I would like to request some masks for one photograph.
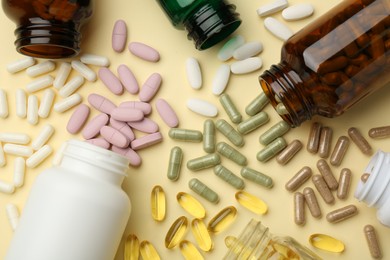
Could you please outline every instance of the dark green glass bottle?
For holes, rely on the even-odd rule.
[[[235,5],[231,4],[224,0],[157,0],[157,1],[165,12],[175,28],[182,30],[186,30],[188,33],[188,38],[193,40],[197,49],[202,50],[209,48],[213,46],[224,39],[236,30],[241,23],[239,15],[235,10],[236,9]]]

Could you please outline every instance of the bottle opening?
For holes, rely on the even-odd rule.
[[[76,56],[78,53],[78,51],[74,49],[63,46],[50,45],[46,44],[38,44],[34,45],[21,46],[16,50],[21,54],[33,57],[39,58],[56,59]]]

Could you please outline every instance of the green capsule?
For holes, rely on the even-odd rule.
[[[169,130],[169,134],[170,138],[181,141],[192,142],[201,142],[203,139],[203,135],[200,131],[196,130],[192,130],[176,128],[172,128]]]
[[[245,186],[244,181],[233,173],[228,169],[225,167],[221,165],[218,165],[214,167],[214,173],[223,180],[237,189],[243,189]]]
[[[288,110],[287,109],[283,103],[279,103],[275,108],[276,112],[280,115],[285,115],[289,114]]]
[[[265,93],[263,92],[259,95],[253,100],[248,104],[245,110],[248,116],[253,116],[258,113],[269,103],[269,100]]]
[[[208,168],[215,166],[220,163],[220,157],[218,154],[212,153],[214,154],[209,154],[196,158],[192,159],[187,162],[187,168],[192,171],[196,171]]]
[[[280,137],[286,133],[290,128],[289,124],[288,123],[284,121],[281,121],[277,123],[270,128],[259,137],[259,142],[264,145],[267,145],[273,141],[277,138]]]
[[[267,113],[265,112],[261,112],[257,114],[240,123],[237,128],[238,132],[242,134],[246,134],[254,130],[263,125],[269,121],[269,117]]]
[[[211,189],[202,182],[196,178],[194,178],[189,181],[189,188],[199,195],[206,199],[207,200],[215,204],[218,203],[219,199],[219,198],[218,194]]]
[[[243,167],[241,170],[241,176],[245,178],[267,188],[272,188],[273,186],[273,182],[272,178],[262,173],[248,167]]]
[[[223,119],[218,119],[216,122],[216,128],[227,138],[235,145],[239,147],[242,147],[245,143],[245,142],[243,138],[228,122]]]
[[[183,153],[181,148],[177,146],[176,146],[171,149],[169,163],[167,175],[168,179],[172,180],[173,181],[177,181],[180,175],[181,165],[182,165]]]
[[[213,120],[209,119],[208,119],[204,121],[204,125],[203,136],[204,136],[203,141],[203,148],[205,152],[210,153],[214,153],[215,151],[215,141],[216,137],[215,132],[215,126]]]
[[[263,162],[267,161],[276,155],[281,151],[288,145],[283,137],[279,137],[273,141],[260,151],[257,154],[257,160]]]
[[[244,155],[234,148],[228,144],[224,142],[219,142],[216,147],[218,152],[219,153],[229,159],[242,166],[248,165],[247,164],[247,159]]]
[[[221,94],[219,99],[225,111],[228,115],[231,121],[236,124],[240,123],[242,120],[242,116],[232,101],[229,95],[227,94]]]

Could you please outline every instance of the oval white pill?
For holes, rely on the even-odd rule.
[[[9,113],[8,104],[7,95],[4,89],[0,89],[0,118],[7,118]]]
[[[48,75],[44,76],[43,76],[27,84],[26,87],[27,92],[32,93],[48,87],[52,85],[54,80],[54,79],[52,76]]]
[[[271,2],[271,3],[260,6],[257,10],[257,14],[260,16],[266,16],[277,12],[287,7],[288,5],[288,1],[286,0],[278,0]]]
[[[64,141],[53,157],[52,161],[52,165],[55,166],[61,165],[60,164],[61,162],[63,157],[63,153],[65,150],[67,146],[67,143],[65,142]]]
[[[110,62],[108,58],[103,56],[91,54],[82,54],[79,60],[85,64],[94,65],[96,66],[107,67],[110,65]]]
[[[12,230],[15,230],[18,225],[19,221],[19,212],[15,204],[9,203],[6,206],[6,210],[8,219],[11,226]]]
[[[32,155],[33,153],[33,149],[30,147],[22,145],[8,143],[4,145],[3,149],[5,153],[23,157],[28,157]]]
[[[0,192],[4,193],[11,194],[15,191],[15,186],[13,184],[5,182],[0,180]]]
[[[39,110],[38,104],[38,100],[37,96],[33,95],[31,95],[28,97],[27,116],[27,120],[30,124],[34,125],[38,123],[38,108]]]
[[[54,104],[54,110],[59,113],[65,112],[66,111],[82,102],[82,96],[77,93],[76,93]]]
[[[6,68],[9,73],[15,73],[23,70],[35,64],[35,59],[31,57],[29,57],[25,58],[19,59],[8,64]]]
[[[25,170],[25,159],[21,157],[17,157],[16,159],[15,157],[14,163],[13,182],[15,187],[19,187],[23,186],[24,182]]]
[[[27,113],[27,97],[26,92],[22,89],[17,89],[16,92],[15,96],[16,108],[16,115],[21,118],[25,118]]]
[[[199,63],[196,58],[191,57],[186,60],[186,69],[187,79],[190,85],[193,89],[200,89],[202,85],[202,76],[201,69]]]
[[[219,51],[217,55],[218,59],[222,61],[226,61],[232,57],[234,52],[238,47],[242,46],[245,42],[245,41],[244,37],[240,35],[236,35],[228,40],[222,47]]]
[[[62,97],[67,97],[71,95],[72,94],[83,85],[85,80],[83,79],[85,78],[80,75],[77,75],[73,78],[62,87],[59,91],[59,95]]]
[[[34,141],[32,142],[31,146],[34,150],[38,150],[44,145],[45,145],[52,135],[53,135],[55,130],[53,126],[49,124],[46,124],[41,131]]]
[[[52,152],[53,150],[49,145],[45,145],[42,147],[28,158],[26,161],[26,166],[30,168],[34,168],[44,161]]]
[[[89,81],[93,82],[97,80],[97,76],[95,72],[86,65],[80,61],[74,60],[71,63],[72,68],[82,75],[85,78]]]
[[[218,115],[218,110],[216,106],[212,104],[207,101],[200,99],[196,98],[192,98],[188,100],[187,101],[187,107],[192,111],[203,116],[210,117],[214,117]]]
[[[48,60],[41,63],[39,63],[28,68],[27,67],[26,73],[31,77],[35,77],[54,70],[55,68],[55,63],[49,60]]]
[[[314,11],[313,5],[309,4],[302,3],[300,4],[296,4],[291,6],[287,8],[282,11],[282,16],[285,20],[290,21],[299,20],[308,17],[312,15]]]
[[[44,91],[43,97],[41,103],[40,102],[38,113],[39,117],[43,118],[47,118],[49,115],[51,111],[52,106],[55,98],[55,93],[52,89],[48,89]]]
[[[257,70],[261,68],[262,66],[262,59],[259,57],[253,57],[240,61],[239,61],[232,63],[230,67],[233,74],[244,74],[252,72]]]
[[[246,43],[240,47],[235,50],[233,54],[234,59],[239,60],[243,60],[254,56],[260,53],[263,49],[263,45],[261,42],[255,41],[254,42],[250,42]]]
[[[214,77],[212,87],[212,93],[215,95],[219,95],[223,93],[226,88],[230,78],[230,74],[231,70],[229,65],[225,64],[222,64],[218,69],[215,76]]]
[[[64,86],[65,83],[70,73],[72,68],[69,62],[62,62],[58,71],[53,82],[53,86],[57,89],[59,89]]]
[[[283,23],[272,17],[267,17],[264,21],[264,25],[266,29],[272,33],[276,37],[285,41],[293,35],[293,31]]]
[[[26,144],[30,142],[31,139],[30,138],[27,134],[21,133],[3,132],[1,133],[0,134],[0,141],[6,143],[22,144]]]

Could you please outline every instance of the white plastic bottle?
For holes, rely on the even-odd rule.
[[[128,159],[112,152],[85,142],[72,140],[67,143],[60,165],[43,171],[36,179],[22,213],[19,224],[12,238],[5,260],[108,260],[114,258],[130,215],[131,207],[130,201],[126,193],[121,189],[121,185],[126,175],[128,168]]]
[[[377,217],[380,222],[386,226],[390,227],[390,153],[386,153],[382,151],[378,151],[372,158],[369,163],[364,172],[366,174],[370,174],[366,181],[360,180],[358,184],[354,195],[358,200],[366,203],[369,207],[373,207],[377,208]]]

